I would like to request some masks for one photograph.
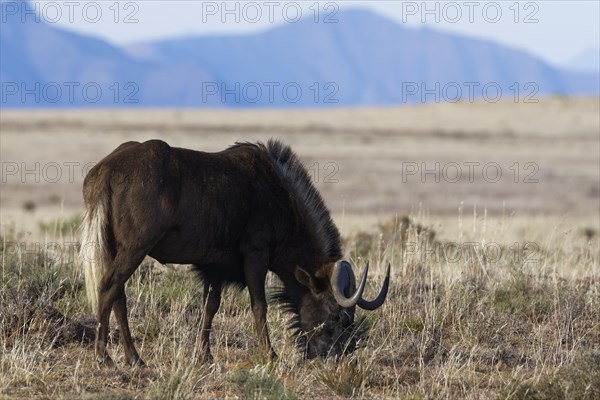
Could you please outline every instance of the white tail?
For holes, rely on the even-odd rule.
[[[88,205],[84,214],[82,226],[80,256],[83,261],[87,296],[93,311],[97,314],[98,304],[98,288],[102,277],[110,261],[110,253],[107,244],[106,236],[107,232],[107,226],[106,199],[102,199],[94,206]]]

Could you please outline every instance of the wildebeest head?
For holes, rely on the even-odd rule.
[[[300,267],[295,269],[295,279],[306,289],[300,294],[296,310],[297,316],[294,327],[297,329],[299,345],[303,348],[307,357],[312,358],[319,356],[334,356],[349,353],[355,350],[358,342],[367,330],[364,324],[364,317],[355,322],[355,310],[357,305],[361,308],[368,310],[373,310],[381,306],[385,300],[388,291],[390,270],[388,265],[387,274],[380,292],[376,299],[372,301],[364,300],[362,295],[365,288],[368,270],[368,262],[358,288],[356,288],[356,280],[351,266],[346,260],[335,263],[327,264],[313,275]]]
[[[281,179],[281,185],[289,191],[290,208],[294,210],[286,220],[293,221],[293,232],[279,251],[273,264],[281,266],[276,272],[286,288],[275,294],[275,299],[294,315],[291,328],[296,331],[298,342],[309,359],[318,356],[339,355],[353,351],[366,329],[363,319],[355,321],[355,310],[357,306],[367,310],[374,310],[383,304],[387,294],[389,283],[389,267],[381,291],[375,300],[369,302],[361,297],[366,285],[368,263],[357,289],[356,280],[351,265],[342,259],[341,237],[322,198],[312,182],[312,178],[296,154],[292,152],[291,148],[276,141],[268,143],[267,148],[272,162]]]

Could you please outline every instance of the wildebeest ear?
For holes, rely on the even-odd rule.
[[[316,285],[311,276],[308,272],[300,267],[296,267],[295,272],[294,272],[296,280],[306,287],[310,289],[312,293],[317,293]]]

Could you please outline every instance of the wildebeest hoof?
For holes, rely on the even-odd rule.
[[[99,366],[99,367],[106,368],[112,368],[112,369],[116,368],[116,364],[114,362],[110,357],[110,356],[107,355],[103,357],[97,357],[96,360]]]
[[[140,358],[136,358],[131,360],[130,361],[129,359],[128,364],[134,367],[142,367],[146,366],[146,363]]]
[[[210,364],[214,363],[214,358],[210,352],[205,352],[201,358],[201,361],[206,364]]]

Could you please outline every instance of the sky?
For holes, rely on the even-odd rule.
[[[600,48],[600,1],[468,1],[268,1],[205,1],[153,0],[123,1],[107,0],[85,1],[63,0],[39,0],[30,2],[36,9],[38,18],[66,29],[99,37],[118,45],[187,35],[236,34],[262,31],[280,24],[293,23],[300,17],[311,18],[317,23],[336,22],[339,10],[350,8],[368,9],[394,20],[399,24],[417,29],[425,27],[493,41],[525,50],[555,65],[563,65],[583,52]],[[23,18],[37,18],[26,14]]]

